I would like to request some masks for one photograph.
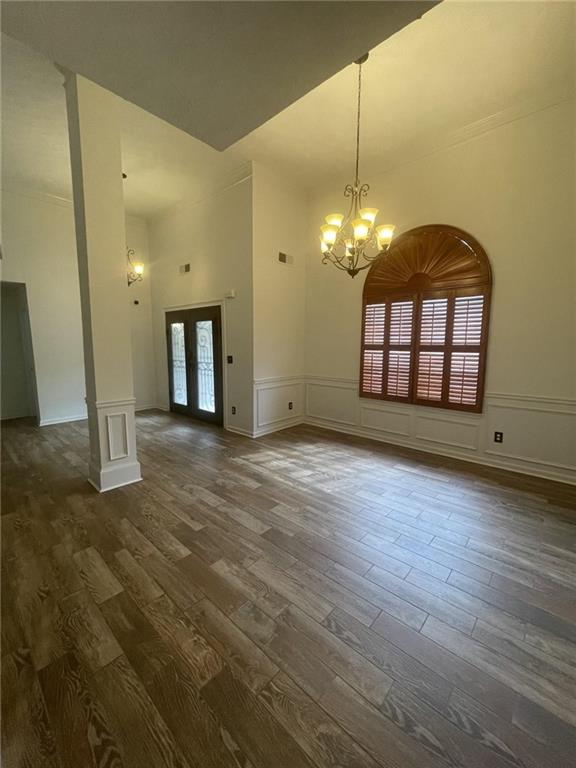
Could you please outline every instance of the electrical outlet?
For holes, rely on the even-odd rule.
[[[232,415],[236,415],[236,406],[232,406],[231,410],[232,414]]]
[[[233,356],[231,355],[227,355],[227,363],[229,364],[233,364]]]
[[[498,431],[494,431],[494,442],[497,443],[503,443],[503,432]]]
[[[293,403],[291,400],[288,404],[289,411],[290,410],[294,409],[293,408]]]

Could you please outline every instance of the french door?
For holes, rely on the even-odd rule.
[[[198,419],[222,425],[223,421],[223,387],[221,315],[219,305],[166,313],[166,324],[170,395],[170,410],[188,415]]]

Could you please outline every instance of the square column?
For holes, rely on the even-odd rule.
[[[68,119],[81,302],[87,403],[90,443],[89,480],[97,490],[104,491],[141,480],[141,473],[136,450],[131,334],[127,283],[125,217],[122,182],[120,118],[118,97],[79,75],[64,71]]]

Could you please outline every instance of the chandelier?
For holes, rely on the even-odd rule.
[[[391,243],[395,227],[391,224],[376,225],[376,218],[379,212],[377,208],[361,207],[362,198],[366,197],[369,190],[369,184],[360,184],[359,175],[360,120],[362,64],[369,58],[367,53],[355,62],[358,66],[358,78],[355,179],[354,184],[347,184],[344,190],[344,196],[351,199],[348,214],[332,213],[325,217],[325,223],[321,228],[320,245],[324,264],[331,263],[339,269],[345,271],[352,277],[370,266],[373,261],[387,251]]]

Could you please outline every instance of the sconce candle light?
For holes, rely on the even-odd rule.
[[[144,267],[143,263],[133,261],[132,258],[136,253],[133,249],[127,249],[127,259],[128,263],[127,278],[128,286],[135,282],[143,280]]]

